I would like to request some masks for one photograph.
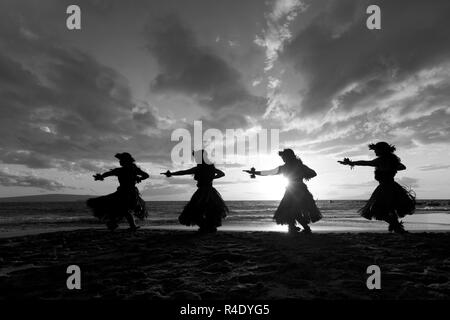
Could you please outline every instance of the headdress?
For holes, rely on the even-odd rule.
[[[379,142],[375,144],[370,144],[368,145],[370,150],[377,150],[383,152],[393,153],[396,149],[394,145],[391,145],[386,142]]]
[[[283,150],[278,152],[279,156],[285,156],[292,159],[296,158],[296,156],[293,150],[291,149],[285,149]]]
[[[131,163],[135,162],[135,160],[128,152],[124,152],[122,153],[118,153],[114,156],[117,158],[122,161],[128,162]]]

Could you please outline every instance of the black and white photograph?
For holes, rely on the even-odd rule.
[[[240,315],[268,319],[284,301],[300,305],[309,301],[450,301],[450,0],[207,0],[0,0],[0,304],[7,305],[9,301],[141,301],[141,305],[171,305],[166,319],[199,319]]]

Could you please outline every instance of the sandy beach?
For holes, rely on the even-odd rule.
[[[434,233],[416,232],[403,236],[385,233],[322,233],[294,236],[278,232],[243,232],[221,231],[215,234],[201,235],[191,231],[163,230],[141,230],[134,234],[126,230],[119,230],[113,233],[100,229],[85,229],[6,238],[0,239],[0,277],[1,299],[184,299],[192,300],[253,299],[275,300],[290,299],[448,299],[450,295],[450,233]],[[66,270],[69,265],[79,265],[82,275],[82,290],[67,290],[66,285]],[[374,263],[381,268],[381,290],[368,290],[366,286],[366,268]]]

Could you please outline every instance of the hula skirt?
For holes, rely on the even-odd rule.
[[[188,226],[197,225],[200,227],[214,228],[222,225],[221,220],[226,217],[229,210],[218,191],[213,186],[204,186],[198,188],[184,208],[179,217],[179,222],[184,225]]]
[[[273,217],[277,224],[291,224],[296,220],[302,223],[309,223],[319,221],[322,217],[322,215],[317,207],[312,195],[309,191],[306,185],[302,182],[291,182],[291,184],[287,187],[284,195]]]
[[[131,210],[136,217],[142,220],[149,215],[145,205],[145,201],[140,196],[139,190],[136,188],[127,190],[119,187],[116,192],[101,197],[93,198],[87,200],[87,205],[92,211],[94,216],[98,218],[101,221],[110,224],[119,223]]]
[[[382,182],[379,185],[374,191],[365,206],[358,211],[362,217],[370,220],[374,218],[378,220],[386,220],[390,215],[394,214],[401,218],[407,215],[413,214],[415,210],[415,194],[410,190],[408,190],[393,180],[392,181]]]

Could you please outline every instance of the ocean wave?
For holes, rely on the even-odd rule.
[[[431,211],[446,212],[450,213],[450,207],[444,207],[438,206],[440,207],[429,206],[428,206],[421,208],[417,208],[416,211],[421,211],[419,210],[426,211]]]
[[[82,203],[23,203],[19,204],[0,204],[0,225],[4,226],[14,224],[18,225],[65,224],[69,224],[100,223],[85,207]],[[227,201],[230,211],[226,220],[233,223],[243,222],[248,223],[268,222],[273,223],[272,217],[280,201]],[[360,218],[357,210],[366,202],[361,200],[353,201],[346,200],[344,201],[317,201],[318,205],[324,217],[321,221],[326,222],[327,220],[335,222],[350,219]],[[178,202],[147,202],[147,207],[149,211],[149,216],[144,224],[151,225],[178,224],[178,217],[182,210],[184,203]],[[418,201],[418,204],[415,215],[434,213],[450,214],[449,200],[428,200],[426,201]]]

